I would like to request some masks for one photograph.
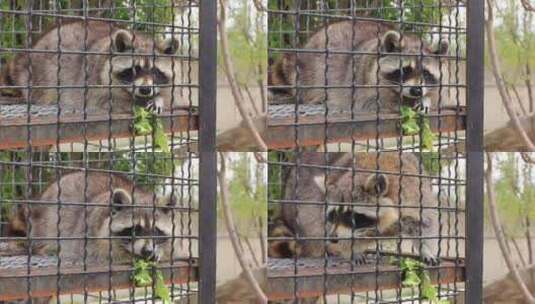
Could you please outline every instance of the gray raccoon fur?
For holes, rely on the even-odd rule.
[[[281,218],[291,231],[302,237],[323,237],[326,232],[328,236],[353,237],[394,236],[401,235],[438,237],[438,215],[435,210],[427,208],[413,208],[420,205],[421,200],[423,207],[438,206],[437,200],[433,195],[430,180],[425,178],[420,179],[413,174],[419,174],[418,160],[414,154],[403,153],[400,160],[398,152],[372,153],[356,153],[355,158],[355,169],[368,172],[355,172],[354,185],[351,170],[343,171],[332,169],[326,178],[324,168],[305,167],[305,165],[345,167],[350,169],[353,163],[351,153],[328,153],[329,160],[325,162],[325,153],[305,152],[301,155],[299,171],[292,169],[286,181],[284,199],[314,202],[358,202],[359,206],[327,206],[327,220],[324,205],[298,204],[283,204],[281,210]],[[310,257],[323,257],[326,248],[328,254],[344,256],[348,258],[352,256],[360,262],[364,262],[362,252],[374,244],[374,240],[340,240],[326,246],[324,241],[303,240],[299,245],[300,255]],[[427,263],[437,263],[434,251],[436,240],[426,239],[420,243],[416,238],[412,243],[416,250],[422,249],[421,254]],[[401,184],[397,175],[375,174],[373,170],[383,170],[389,172],[400,172],[401,161],[403,174],[412,175],[402,177]],[[343,220],[346,212],[351,214],[350,224]],[[397,204],[411,208],[396,209]],[[297,185],[295,179],[297,172],[299,179]]]
[[[299,103],[310,104],[326,103],[330,107],[350,110],[353,103],[355,112],[399,112],[399,103],[410,106],[423,106],[428,109],[436,108],[439,100],[439,91],[445,94],[446,89],[439,90],[438,86],[426,87],[421,85],[438,85],[440,81],[449,78],[445,76],[447,61],[439,57],[422,57],[414,55],[446,55],[448,51],[448,44],[445,40],[433,46],[412,34],[402,34],[392,25],[385,23],[359,20],[336,22],[316,31],[301,48],[305,50],[324,51],[327,46],[330,52],[327,59],[325,53],[311,52],[287,53],[279,57],[270,70],[270,85],[277,86],[343,86],[347,88],[300,88],[297,93],[294,89],[285,89],[286,93],[297,97]],[[416,96],[410,92],[412,87],[418,87],[422,90],[420,96]],[[364,54],[341,54],[336,52],[358,51]],[[400,57],[399,52],[413,55]],[[272,93],[279,92],[284,90],[273,88]],[[403,68],[406,72],[402,78],[400,72]],[[441,103],[446,104],[446,98],[442,97]],[[399,85],[401,79],[403,90]],[[271,103],[276,103],[275,97]],[[327,68],[327,77],[324,76]],[[356,86],[353,91],[352,84]]]
[[[132,257],[140,257],[156,260],[169,260],[172,253],[174,258],[186,256],[186,246],[179,233],[180,219],[184,220],[172,207],[177,204],[176,198],[166,197],[155,197],[154,193],[137,187],[129,180],[116,174],[89,172],[86,179],[85,172],[78,172],[64,175],[57,181],[51,183],[37,199],[44,204],[32,204],[18,207],[17,215],[10,220],[10,231],[21,231],[30,237],[31,242],[22,246],[30,246],[33,254],[40,255],[55,255],[59,253],[60,258],[81,263],[85,255],[88,263],[110,262],[110,252],[112,262],[129,262]],[[57,238],[63,238],[59,243],[55,240],[38,240],[34,238]],[[87,237],[104,238],[83,240],[87,230]],[[140,238],[132,239],[132,229]],[[111,235],[114,239],[105,239]],[[161,238],[150,238],[159,235]]]
[[[174,98],[174,106],[188,106],[180,97],[181,87],[171,88],[171,84],[179,85],[181,78],[181,62],[178,58],[172,59],[179,49],[178,41],[174,38],[158,41],[142,33],[124,29],[110,23],[97,21],[87,21],[87,28],[85,22],[71,22],[50,29],[32,44],[32,53],[20,53],[5,66],[0,77],[0,85],[9,86],[30,86],[31,90],[24,88],[18,90],[18,94],[14,94],[12,89],[8,94],[22,96],[24,100],[30,99],[32,103],[43,105],[59,103],[62,108],[82,110],[86,101],[85,107],[87,112],[130,112],[134,104],[160,111],[171,106],[171,102]],[[99,87],[84,88],[85,84]],[[86,50],[90,54],[77,54]],[[125,85],[124,87],[108,87],[110,86]],[[55,86],[66,86],[58,90]],[[63,53],[59,54],[58,45]]]

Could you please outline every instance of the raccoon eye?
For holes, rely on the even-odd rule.
[[[428,71],[429,70],[424,70],[423,72],[423,76],[426,83],[435,84],[438,82],[435,76]]]
[[[116,234],[116,235],[124,238],[129,237],[133,236],[132,235],[133,230],[131,226],[130,228],[126,228],[122,230],[117,233]]]
[[[160,70],[156,68],[153,68],[152,73],[153,71],[154,79],[156,84],[166,84],[169,82],[169,78]]]
[[[140,74],[142,70],[141,66],[137,65],[134,67],[134,70],[135,74]]]
[[[121,81],[126,83],[130,83],[134,81],[134,70],[132,69],[126,69],[122,71],[118,73],[117,72],[117,76]]]
[[[411,66],[406,66],[402,68],[402,74],[405,76],[412,73],[413,69]]]
[[[154,242],[159,243],[163,243],[167,241],[167,238],[165,237],[169,236],[163,231],[158,228],[155,227],[154,230],[154,236],[156,236],[159,238],[154,239]]]

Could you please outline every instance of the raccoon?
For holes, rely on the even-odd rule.
[[[20,206],[15,217],[10,220],[10,231],[21,230],[31,239],[30,243],[25,245],[30,247],[32,254],[41,255],[58,255],[63,259],[74,262],[80,262],[85,255],[87,262],[95,263],[108,262],[126,262],[135,257],[157,261],[185,256],[184,247],[175,228],[180,226],[176,221],[180,218],[172,208],[178,203],[176,197],[157,197],[153,206],[154,193],[134,186],[133,182],[117,174],[95,173],[87,173],[87,180],[84,171],[65,175],[47,187],[39,198],[39,203],[30,204],[26,207]],[[57,240],[46,240],[60,237],[59,246]]]
[[[286,181],[285,200],[311,202],[326,201],[333,204],[326,207],[322,204],[284,204],[281,209],[281,218],[291,231],[295,232],[302,237],[323,237],[324,235],[343,238],[337,242],[335,238],[326,245],[323,241],[306,240],[301,242],[299,256],[320,257],[325,254],[352,257],[358,264],[367,262],[363,251],[376,242],[372,239],[359,239],[359,237],[393,236],[404,235],[425,237],[422,242],[416,238],[412,241],[414,249],[418,250],[426,263],[433,264],[439,262],[433,252],[435,240],[430,238],[438,235],[438,213],[429,207],[437,205],[433,196],[430,180],[415,177],[419,172],[418,160],[415,155],[406,153],[400,157],[398,153],[391,152],[379,153],[356,153],[355,158],[355,173],[351,170],[332,170],[326,177],[324,169],[319,167],[327,165],[342,168],[351,168],[353,164],[352,154],[342,153],[328,153],[327,160],[324,153],[303,152],[299,172],[292,170]],[[399,176],[374,173],[378,170],[404,174],[400,181]],[[299,174],[299,183],[295,183],[295,174]],[[420,206],[420,200],[423,208],[414,208]]]
[[[272,86],[295,86],[304,86],[298,90],[287,88],[285,93],[296,96],[298,102],[305,104],[317,104],[326,102],[329,107],[360,112],[377,112],[390,113],[399,112],[400,103],[426,111],[436,108],[438,104],[440,91],[439,87],[441,79],[448,79],[444,75],[447,69],[444,57],[448,52],[448,43],[443,40],[432,46],[420,38],[412,34],[403,34],[393,26],[383,22],[365,21],[339,21],[320,29],[309,38],[303,49],[310,51],[283,55],[273,65],[269,79]],[[324,51],[327,47],[328,55],[313,51]],[[360,52],[352,55],[339,52]],[[336,86],[324,90],[325,86]],[[278,90],[279,95],[284,88]]]
[[[268,249],[268,256],[272,258],[289,258],[301,255],[301,243],[294,240],[269,240]],[[289,226],[285,224],[283,220],[278,218],[269,223],[268,230],[268,234],[270,238],[284,237],[284,238],[288,239],[296,236],[296,234]]]
[[[9,86],[21,86],[19,94],[26,100],[30,99],[32,103],[42,105],[59,103],[60,107],[80,110],[85,107],[87,112],[131,112],[133,104],[158,112],[171,106],[171,100],[175,100],[174,106],[183,106],[176,96],[180,91],[171,87],[178,84],[180,64],[174,57],[179,49],[179,41],[173,37],[160,41],[156,41],[140,32],[124,29],[109,23],[96,21],[66,23],[45,32],[32,46],[32,52],[19,54],[5,66],[0,79],[0,85]]]

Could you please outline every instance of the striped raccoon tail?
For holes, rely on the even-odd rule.
[[[3,62],[2,67],[0,70],[0,96],[3,97],[14,98],[18,98],[22,97],[22,93],[20,90],[13,88],[4,88],[7,86],[14,86],[15,84],[11,76],[11,72],[12,68],[11,66],[13,63],[11,60],[10,62],[4,63]]]
[[[26,223],[25,218],[26,212],[24,207],[18,206],[10,217],[6,229],[7,237],[15,237],[19,238],[27,236],[26,227]],[[18,240],[9,240],[9,238],[7,242],[0,243],[0,256],[5,256],[24,255],[28,254],[26,242]]]
[[[13,237],[25,237],[27,233],[27,227],[26,222],[27,214],[27,210],[26,206],[19,205],[15,209],[10,218],[8,222],[7,229],[7,235]]]
[[[295,90],[291,88],[286,88],[281,86],[291,86],[295,85],[296,63],[296,58],[295,54],[283,54],[276,60],[270,62],[270,66],[268,74],[268,85],[273,87],[269,89],[270,96],[272,97],[271,104],[284,103],[284,99],[287,99],[295,95]],[[278,100],[282,98],[282,101]]]
[[[268,234],[269,238],[288,238],[284,240],[268,240],[268,256],[272,258],[290,258],[302,255],[301,254],[302,250],[301,246],[298,241],[290,239],[296,236],[295,232],[287,225],[280,219],[276,219],[271,223],[269,225],[268,230]]]

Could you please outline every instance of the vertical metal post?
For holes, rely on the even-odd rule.
[[[483,198],[484,194],[483,171],[484,161],[483,152],[484,74],[484,0],[471,0],[466,2],[468,6],[467,11],[467,85],[466,98],[468,107],[467,114],[466,147],[467,154],[466,193],[466,241],[465,245],[466,263],[466,286],[465,303],[482,303],[483,244]]]
[[[199,173],[199,292],[199,303],[215,303],[216,265],[216,210],[217,186],[216,173],[217,159],[215,149],[216,116],[217,50],[217,0],[200,0],[199,29],[200,35],[199,40],[199,142],[198,149],[200,154]]]

